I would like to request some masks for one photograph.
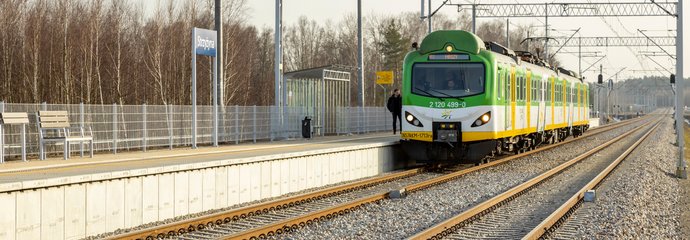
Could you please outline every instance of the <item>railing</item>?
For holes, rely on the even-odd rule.
[[[94,139],[94,150],[101,152],[107,151],[115,153],[119,151],[146,150],[150,148],[172,148],[192,145],[191,125],[192,115],[191,106],[171,105],[118,105],[60,104],[20,104],[0,102],[0,112],[26,112],[30,114],[31,123],[27,127],[27,154],[38,156],[38,137],[34,114],[40,110],[62,110],[70,112],[70,124],[92,128]],[[339,107],[334,114],[327,114],[325,122],[314,115],[315,110],[298,107],[288,107],[284,109],[284,118],[281,125],[279,110],[273,106],[224,106],[219,111],[219,144],[236,144],[244,142],[271,141],[287,139],[301,138],[301,121],[306,116],[314,117],[315,132],[317,136],[327,135],[354,134],[392,130],[391,115],[384,107],[367,107],[363,108]],[[197,143],[201,145],[212,145],[212,106],[198,106]],[[4,133],[6,158],[19,157],[21,153],[20,146],[20,127],[6,126]],[[61,153],[61,146],[49,146],[48,153]],[[78,145],[73,145],[72,150],[80,151]]]

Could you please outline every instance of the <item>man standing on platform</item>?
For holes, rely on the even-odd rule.
[[[396,134],[396,129],[398,129],[396,123],[396,121],[400,122],[400,131],[402,131],[402,119],[401,115],[402,107],[402,100],[399,89],[395,89],[392,96],[388,99],[387,105],[387,109],[392,113],[393,117],[393,133]]]

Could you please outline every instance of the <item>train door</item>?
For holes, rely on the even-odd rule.
[[[532,83],[532,72],[528,69],[526,69],[525,72],[525,105],[525,112],[528,114],[525,118],[525,127],[529,130],[530,127],[532,127],[532,100],[534,96],[532,96],[534,92],[532,89],[534,87]]]
[[[547,75],[543,75],[541,79],[539,79],[538,83],[539,81],[538,87],[539,85],[538,94],[538,99],[539,103],[538,110],[537,131],[542,132],[543,132],[546,125],[546,105],[545,101],[546,89],[546,85],[548,77]]]
[[[556,90],[554,77],[550,77],[547,79],[548,83],[547,87],[548,101],[549,105],[547,107],[550,109],[547,109],[547,122],[551,123],[551,125],[557,124],[556,123],[555,118],[556,114],[555,109],[555,96],[556,98],[555,90]]]
[[[515,98],[514,85],[515,87],[514,78],[514,74],[515,68],[510,66],[510,68],[506,68],[503,75],[504,79],[505,89],[504,87],[505,95],[505,116],[504,114],[505,120],[505,130],[514,130],[514,110]]]
[[[506,113],[506,117],[510,116],[510,128],[511,130],[515,130],[515,95],[517,94],[515,90],[515,66],[510,67],[510,77],[507,82],[508,82],[508,94],[510,101],[510,105],[508,108],[508,112]]]
[[[568,119],[568,126],[572,128],[574,116],[574,103],[573,105],[574,100],[573,95],[574,97],[573,84],[569,82],[567,83],[568,87],[567,89],[567,93]]]
[[[510,90],[510,81],[508,75],[508,68],[501,68],[499,69],[500,81],[501,88],[502,93],[501,94],[503,98],[504,115],[504,126],[503,130],[508,130],[510,127],[510,97],[511,99]]]

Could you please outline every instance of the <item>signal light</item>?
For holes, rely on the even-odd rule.
[[[675,84],[675,74],[671,74],[670,77],[670,82],[671,84]]]

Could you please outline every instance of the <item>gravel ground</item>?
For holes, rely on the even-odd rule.
[[[583,141],[579,141],[519,159],[487,169],[471,173],[453,181],[413,193],[402,199],[389,199],[364,206],[358,211],[326,221],[310,225],[293,233],[279,236],[279,238],[294,239],[398,239],[405,238],[448,218],[466,209],[529,179],[619,135],[641,124],[637,123],[613,131],[589,137]]]
[[[136,227],[125,229],[119,229],[113,232],[100,234],[95,236],[90,236],[83,239],[88,240],[102,239],[108,237],[129,232],[136,231],[148,228],[170,223],[203,216],[215,213],[239,208],[284,198],[317,191],[332,187],[351,183],[364,180],[388,175],[399,172],[399,171],[390,172],[381,174],[375,176],[362,178],[324,186],[304,190],[292,193],[289,193],[281,196],[254,201],[235,205],[225,208],[196,213],[165,220],[142,225]]]
[[[515,199],[509,202],[461,229],[445,238],[449,239],[519,239],[529,232],[604,169],[637,140],[642,137],[649,127],[645,127],[619,142],[613,144],[571,166]]]
[[[682,191],[679,187],[682,182],[674,177],[677,156],[674,131],[672,125],[673,121],[669,118],[665,118],[661,126],[630,156],[603,182],[597,190],[597,202],[583,204],[562,227],[571,233],[569,238],[586,239],[688,239],[688,235],[682,236],[680,222],[681,211],[688,211],[680,207]],[[555,237],[560,239],[562,234]]]
[[[684,210],[681,215],[681,220],[682,236],[685,236],[685,239],[690,239],[690,180],[686,179],[687,180],[681,181],[681,187],[684,191],[683,197],[681,199],[681,204],[679,208]],[[686,125],[685,128],[685,157],[687,162],[688,155],[690,157],[690,127]]]
[[[681,204],[679,207],[680,209],[684,209],[681,216],[682,236],[686,239],[690,239],[690,180],[685,179],[681,185],[684,190],[684,195],[683,195]],[[686,132],[686,137],[688,134]]]
[[[341,194],[336,196],[325,198],[283,209],[270,211],[264,214],[249,217],[211,228],[207,230],[196,231],[185,235],[180,236],[180,239],[214,239],[217,237],[225,236],[249,230],[249,229],[270,224],[301,215],[305,213],[324,209],[367,196],[388,192],[401,188],[408,185],[421,182],[444,175],[440,173],[422,173],[416,175],[384,183],[358,190]]]

